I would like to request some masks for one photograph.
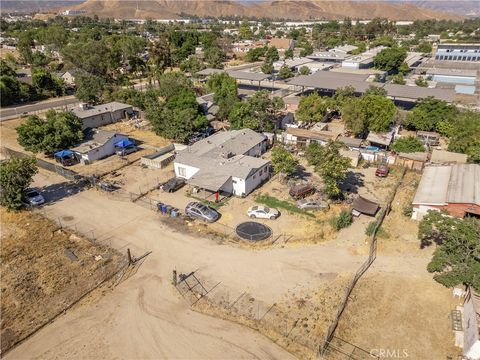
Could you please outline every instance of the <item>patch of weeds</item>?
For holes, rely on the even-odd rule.
[[[254,199],[258,203],[263,204],[271,208],[279,208],[289,211],[287,212],[295,213],[308,216],[314,218],[315,216],[314,214],[298,208],[295,204],[282,200],[276,198],[265,194],[260,194]]]
[[[338,231],[351,225],[351,224],[353,220],[352,216],[350,212],[346,210],[342,210],[338,216],[333,216],[335,217],[330,218],[330,223],[331,227],[337,231]]]
[[[227,204],[230,199],[230,197],[226,197],[221,200],[218,202],[214,202],[204,199],[197,197],[188,192],[187,191],[187,196],[198,201],[199,202],[212,208],[216,210]]]

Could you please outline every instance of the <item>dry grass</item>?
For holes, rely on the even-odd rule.
[[[351,299],[340,321],[335,335],[368,351],[375,349],[406,350],[409,359],[444,359],[459,352],[454,346],[453,333],[451,329],[450,311],[454,306],[450,291],[435,282],[429,276],[419,277],[392,275],[379,276],[362,278],[359,282],[351,295]]]
[[[2,296],[1,309],[1,347],[2,353],[10,348],[13,344],[44,324],[57,314],[75,301],[87,291],[120,269],[125,262],[124,257],[114,250],[93,244],[89,241],[59,228],[56,224],[35,213],[27,212],[7,212],[1,207],[0,211],[2,228],[1,235],[1,292]],[[76,259],[72,260],[67,256],[67,252],[73,253]]]

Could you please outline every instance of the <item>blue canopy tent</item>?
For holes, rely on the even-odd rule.
[[[64,165],[68,166],[76,164],[78,160],[74,152],[70,150],[62,150],[55,153],[54,152],[54,157],[56,161]]]
[[[70,150],[62,150],[57,152],[54,155],[54,157],[59,158],[68,158],[75,154]]]
[[[114,144],[115,147],[118,148],[125,148],[130,147],[135,145],[136,144],[129,139],[124,139]]]

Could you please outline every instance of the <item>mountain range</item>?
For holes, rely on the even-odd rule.
[[[301,20],[340,19],[347,17],[363,19],[368,19],[379,17],[395,20],[455,19],[460,19],[462,16],[480,14],[478,1],[464,0],[438,1],[422,1],[418,0],[408,1],[395,0],[387,1],[372,1],[368,0],[356,1],[321,0],[267,0],[263,1],[205,0],[71,0],[20,0],[16,1],[4,0],[1,3],[2,12],[17,11],[53,11],[69,9],[85,10],[86,14],[91,15],[96,14],[103,17],[126,18],[138,18],[171,19],[179,18],[181,14],[196,15],[202,17],[210,16],[215,17],[237,16],[279,19]]]

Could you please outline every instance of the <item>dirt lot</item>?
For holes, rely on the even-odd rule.
[[[119,122],[111,124],[101,127],[102,130],[116,131],[135,139],[150,146],[160,148],[170,145],[170,141],[157,135],[151,131],[146,129],[136,128],[130,120],[125,122]]]
[[[1,308],[2,315],[1,326],[1,349],[2,353],[10,348],[13,344],[32,332],[75,301],[84,293],[123,267],[126,259],[115,251],[101,246],[93,245],[90,241],[58,228],[58,225],[37,214],[26,212],[12,213],[0,208],[0,214],[2,223],[1,240],[1,291],[2,295]]]
[[[427,248],[419,252],[419,241],[417,238],[418,226],[418,222],[411,219],[409,215],[405,214],[405,210],[411,206],[421,175],[414,172],[407,172],[396,194],[389,215],[385,220],[382,226],[382,229],[379,235],[378,250],[381,253],[401,253],[431,257],[431,253]]]
[[[415,359],[446,359],[449,355],[454,359],[459,352],[454,346],[453,333],[451,326],[450,311],[454,309],[451,291],[437,283],[428,275],[413,277],[407,273],[397,276],[382,274],[373,276],[370,272],[365,278],[361,279],[354,291],[341,320],[336,335],[340,338],[346,340],[374,354],[381,349],[393,351],[403,354],[404,349],[408,356],[402,358]],[[344,357],[331,355],[333,359],[343,359]]]

